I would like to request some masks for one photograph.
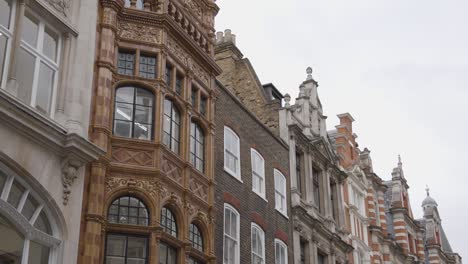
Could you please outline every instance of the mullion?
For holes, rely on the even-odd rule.
[[[134,106],[133,109],[132,127],[132,138],[134,138],[135,126],[135,117],[136,101],[136,92],[137,88],[132,89],[134,90],[133,105]]]

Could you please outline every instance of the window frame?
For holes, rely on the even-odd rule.
[[[240,138],[234,130],[227,126],[224,126],[224,144],[223,148],[224,162],[224,170],[236,179],[242,182],[241,173],[241,166],[240,151],[241,153],[240,146]],[[235,137],[233,139],[237,141],[233,143],[237,146],[237,149],[232,151],[227,149],[227,145],[226,143],[228,139],[227,135],[229,134]],[[226,163],[227,162],[226,155],[231,155],[236,161],[237,159],[237,163],[235,164],[237,172],[234,171],[229,168]],[[233,153],[233,152],[237,152],[238,153]]]
[[[274,169],[275,197],[275,209],[287,218],[288,218],[288,210],[287,191],[287,180],[285,176],[282,172],[277,169]],[[284,185],[282,186],[277,186],[279,182],[277,181],[277,177],[281,177],[280,179],[284,181]],[[280,201],[278,201],[277,196],[278,195],[282,196],[283,199]],[[281,207],[284,207],[284,210],[281,209]],[[283,202],[280,205],[279,202]],[[278,188],[281,187],[281,189]]]
[[[108,242],[108,238],[110,235],[121,236],[126,236],[124,263],[128,263],[128,240],[130,237],[133,238],[142,238],[146,239],[146,251],[145,264],[149,263],[150,249],[150,239],[147,235],[122,233],[118,232],[107,232],[105,236],[105,243],[104,258],[104,262],[106,263],[108,255],[107,255],[109,243]]]
[[[192,248],[201,252],[204,252],[205,248],[205,243],[202,230],[199,225],[193,222],[189,224],[189,241],[191,244]],[[200,240],[200,244],[196,239],[197,235],[198,236]],[[192,225],[194,228],[196,229],[192,229]],[[198,233],[196,232],[195,231],[195,230],[199,232]]]
[[[169,98],[165,97],[167,98],[164,98],[163,113],[163,118],[169,117],[169,121],[170,127],[169,126],[170,133],[166,133],[165,123],[163,120],[162,143],[167,146],[171,151],[178,155],[180,155],[181,142],[181,129],[182,117],[181,112],[175,103],[173,99]],[[177,140],[173,134],[173,126],[178,125],[178,132],[179,136]],[[167,115],[165,109],[166,111],[166,103],[170,101],[171,107],[171,109],[170,116]],[[175,117],[174,118],[175,113],[177,113],[179,117],[179,119],[178,124],[174,121]],[[166,145],[164,140],[165,136],[169,137],[169,145]],[[178,144],[177,149],[174,149],[174,141]]]
[[[176,214],[174,212],[169,206],[165,205],[166,206],[161,207],[160,216],[160,225],[164,232],[171,236],[175,238],[178,238],[179,234],[179,227]],[[163,225],[163,210],[166,210],[165,219],[166,217],[166,225]],[[168,220],[175,225],[175,230],[172,229],[172,224],[169,228],[167,225]],[[169,212],[172,217],[170,220],[168,216],[167,212]]]
[[[155,120],[155,105],[157,101],[154,92],[148,89],[139,86],[135,86],[131,85],[127,86],[123,85],[125,86],[120,86],[115,89],[114,101],[113,102],[114,106],[112,128],[112,136],[116,137],[129,139],[134,140],[140,140],[150,142],[154,140]],[[143,139],[135,138],[134,135],[135,130],[134,127],[137,122],[135,122],[135,116],[136,106],[151,108],[151,112],[152,118],[150,126],[151,134],[149,139]],[[115,133],[116,125],[116,121],[117,103],[127,104],[128,105],[132,104],[132,116],[133,116],[132,120],[120,120],[132,123],[131,124],[131,136],[129,137],[117,135]],[[117,102],[117,93],[120,88],[134,88],[133,95],[133,102],[131,103],[121,102]],[[137,104],[136,103],[137,98],[136,94],[138,89],[144,90],[152,94],[152,106],[148,106]],[[148,125],[147,123],[143,125]]]
[[[53,119],[55,115],[55,111],[54,111],[56,104],[60,66],[63,38],[62,33],[29,7],[26,7],[23,14],[21,14],[21,23],[24,23],[26,15],[27,14],[33,18],[38,22],[36,45],[35,47],[30,44],[25,40],[22,39],[21,31],[18,35],[19,39],[19,45],[17,48],[17,53],[22,50],[34,58],[33,72],[30,102],[24,102],[42,114]],[[54,75],[53,77],[50,98],[50,103],[48,113],[44,113],[37,109],[35,105],[37,101],[39,78],[40,78],[39,73],[41,68],[41,64],[53,71]],[[46,28],[57,36],[56,56],[55,61],[44,54],[43,47]],[[18,67],[17,62],[14,67]],[[15,15],[11,16],[15,18]]]
[[[3,64],[2,72],[0,72],[0,87],[6,88],[6,85],[8,77],[8,72],[9,70],[12,45],[13,38],[16,27],[16,22],[15,24],[16,17],[16,13],[17,1],[12,1],[12,4],[10,12],[10,18],[8,22],[9,24],[9,29],[2,25],[0,25],[0,32],[6,39],[6,43],[4,56],[4,62],[0,61],[0,65],[2,62]]]
[[[261,259],[262,260],[262,264],[265,264],[266,262],[265,251],[266,246],[265,243],[265,233],[263,229],[257,224],[256,223],[252,223],[251,226],[251,260],[252,264],[254,263],[253,258],[256,257]],[[260,244],[262,251],[260,256],[260,253],[254,251],[253,245],[254,233],[255,231],[259,233],[261,245]]]
[[[205,172],[205,165],[206,165],[205,161],[206,155],[205,156],[206,150],[206,134],[201,125],[197,121],[191,120],[190,131],[190,158],[189,156],[190,162],[194,168],[203,173]],[[200,147],[197,147],[200,143],[203,147],[203,150],[201,154],[199,148]],[[196,161],[201,161],[202,165],[202,168],[198,168],[198,162]],[[192,152],[192,141],[194,145],[194,151],[196,152]],[[202,135],[199,135],[198,131],[201,131]],[[193,163],[192,160],[192,156],[193,158]]]
[[[125,195],[115,198],[109,206],[107,212],[107,221],[110,223],[115,224],[126,225],[145,226],[149,226],[150,222],[150,213],[146,204],[142,200],[135,196],[129,195]],[[133,224],[129,223],[130,213],[130,209],[137,209],[137,217],[136,215],[137,224]],[[123,223],[120,221],[120,217],[123,216],[120,212],[121,208],[127,208],[127,216],[126,214],[127,219],[127,223]],[[137,200],[138,202],[138,207],[132,206],[130,205],[130,201],[132,198]],[[128,205],[121,205],[121,199],[124,198],[128,198]],[[117,214],[111,214],[111,207],[113,206],[117,206]],[[147,216],[145,218],[144,216],[140,217],[140,209],[144,209],[144,212],[145,210]],[[118,217],[116,222],[112,222],[109,218],[111,217],[109,216],[114,216]],[[140,219],[146,220],[146,224],[140,224]],[[113,204],[117,202],[119,204]]]
[[[134,74],[140,78],[143,78],[147,80],[156,80],[158,77],[158,58],[159,60],[158,54],[152,53],[148,53],[144,51],[138,50],[136,55],[137,55],[135,59],[135,66],[138,62],[138,75]],[[145,77],[141,76],[142,74],[141,65],[142,67],[142,57],[146,58],[147,59],[154,59],[155,61],[155,65],[151,65],[147,63],[143,65],[150,66],[154,66],[154,72],[152,73],[147,70],[142,73],[147,74],[154,74],[154,78]]]
[[[252,191],[258,195],[262,198],[266,200],[266,196],[265,169],[265,160],[261,154],[255,149],[251,147],[251,160],[252,180]],[[261,166],[262,172],[256,172],[254,164],[254,160],[257,160],[253,157],[257,157],[259,158],[258,162],[261,162]],[[259,178],[261,180],[260,185],[260,190],[257,190],[255,184],[255,178]]]
[[[240,213],[231,205],[227,203],[224,204],[223,215],[223,264],[239,264],[240,262]],[[226,210],[228,210],[232,215],[233,213],[236,217],[236,224],[235,222],[236,228],[236,237],[232,237],[230,234],[226,234]],[[224,249],[225,249],[226,241],[226,235],[227,237],[235,242],[234,263],[228,263],[224,262],[225,255],[226,253]],[[230,221],[231,223],[232,225],[232,221]]]
[[[288,248],[286,244],[281,240],[277,238],[276,237],[274,241],[275,251],[275,264],[288,264]],[[284,263],[278,263],[276,262],[277,258],[277,252],[278,254],[277,247],[277,246],[283,249],[284,249]]]

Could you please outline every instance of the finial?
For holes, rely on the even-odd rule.
[[[307,80],[309,80],[313,79],[312,77],[313,69],[310,67],[309,66],[306,70],[307,76]]]
[[[430,190],[427,184],[426,186],[426,190],[425,188],[428,198],[430,195],[430,193],[429,192]]]
[[[398,158],[398,167],[401,168],[402,168],[402,163],[401,156],[399,153]]]
[[[299,97],[305,96],[305,90],[304,92],[305,86],[304,85],[300,85],[299,90],[300,88]]]
[[[286,108],[290,107],[290,103],[291,97],[287,92],[284,96],[285,104],[285,106]]]

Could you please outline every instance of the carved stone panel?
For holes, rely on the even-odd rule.
[[[118,36],[123,39],[133,40],[138,41],[146,42],[154,44],[161,44],[161,37],[162,31],[158,28],[146,25],[132,23],[124,21],[119,22]]]
[[[189,183],[189,190],[196,196],[200,198],[204,201],[208,202],[208,186],[200,181],[196,179],[194,175],[193,174],[190,178]]]
[[[136,150],[119,147],[113,147],[112,154],[112,160],[116,162],[130,165],[145,166],[154,167],[154,151]]]
[[[157,199],[158,194],[167,193],[166,189],[162,186],[160,182],[153,180],[138,180],[131,178],[110,177],[106,179],[106,185],[105,189],[106,193],[108,193],[116,189],[124,187],[128,187],[140,189],[145,193]]]
[[[200,80],[201,82],[207,86],[209,86],[209,74],[201,68],[198,64],[193,61],[185,50],[175,41],[171,38],[168,38],[167,42],[167,46],[170,53],[176,58],[185,66],[194,73],[196,78]]]
[[[163,158],[161,165],[161,170],[166,176],[167,177],[179,184],[182,185],[183,185],[183,179],[182,170],[178,167],[171,161],[164,157]]]

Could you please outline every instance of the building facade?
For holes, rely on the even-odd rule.
[[[289,221],[291,214],[288,191],[290,184],[288,172],[288,146],[268,128],[228,89],[219,84],[217,94],[215,123],[217,129],[215,139],[215,150],[216,162],[215,169],[216,191],[216,237],[215,235],[217,263],[230,264],[260,264],[273,263],[282,264],[291,263],[292,257],[292,240],[290,234],[291,226]]]
[[[82,218],[82,238],[80,246],[80,263],[133,263],[190,264],[215,263],[214,222],[214,77],[221,71],[214,61],[214,18],[219,9],[213,0],[193,0],[189,1],[173,0],[100,0],[99,5],[98,31],[93,100],[90,134],[92,141],[107,153],[91,165],[85,187],[85,207]]]
[[[290,170],[292,182],[291,188],[294,252],[294,263],[300,264],[347,263],[348,255],[353,249],[348,242],[348,235],[346,231],[346,217],[344,207],[343,189],[347,175],[340,165],[326,128],[326,117],[323,113],[323,109],[317,93],[318,83],[312,78],[312,69],[308,67],[306,80],[300,86],[300,92],[293,105],[290,104],[290,96],[285,94],[285,107],[279,111],[279,125],[281,138],[288,142],[290,149]]]
[[[88,140],[88,128],[92,87],[97,7],[88,1],[50,0],[0,0],[0,238],[0,263],[39,263],[49,264],[76,263],[78,255],[79,230],[86,165],[104,153]]]

